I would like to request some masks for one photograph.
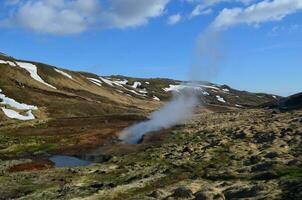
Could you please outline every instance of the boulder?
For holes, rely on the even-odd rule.
[[[248,198],[253,197],[257,195],[257,193],[263,190],[264,190],[265,187],[261,185],[256,185],[254,186],[249,186],[239,187],[237,186],[226,189],[223,193],[225,195],[226,199],[231,199]]]
[[[175,189],[172,195],[171,196],[175,198],[192,198],[193,195],[191,190],[188,188],[184,187],[180,187],[176,189]]]

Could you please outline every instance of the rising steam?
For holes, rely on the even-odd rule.
[[[201,101],[199,99],[202,90],[192,89],[198,85],[198,81],[203,80],[208,80],[217,74],[218,68],[218,64],[221,60],[223,55],[219,48],[221,44],[218,32],[211,29],[206,31],[198,37],[192,67],[191,65],[189,76],[189,81],[188,85],[193,87],[184,87],[184,89],[174,94],[172,100],[169,102],[159,110],[152,113],[148,121],[142,122],[125,129],[122,133],[119,138],[130,144],[136,144],[147,133],[160,130],[166,128],[168,128],[181,123],[191,118],[194,113],[194,111]]]
[[[154,131],[158,131],[164,128],[168,128],[178,124],[188,119],[192,116],[194,109],[198,104],[198,99],[194,92],[191,91],[191,89],[185,89],[179,94],[174,94],[173,100],[169,102],[159,110],[152,113],[149,120],[132,126],[124,130],[120,138],[121,139],[128,143],[133,144],[137,143],[142,137],[146,133]]]

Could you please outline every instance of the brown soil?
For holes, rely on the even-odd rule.
[[[36,160],[29,163],[24,163],[15,165],[8,169],[8,172],[12,173],[15,172],[29,171],[33,171],[44,170],[49,169],[54,167],[54,163],[48,160]]]

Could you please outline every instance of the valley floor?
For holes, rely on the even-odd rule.
[[[38,137],[32,135],[25,139],[20,140],[16,135],[12,136],[6,131],[1,135],[0,182],[0,199],[119,199],[194,199],[198,200],[209,199],[282,199],[295,200],[302,199],[302,111],[281,112],[277,110],[253,109],[229,110],[221,112],[209,112],[197,115],[190,121],[185,124],[157,133],[146,136],[141,144],[135,145],[127,145],[112,139],[109,144],[101,146],[95,150],[95,154],[99,155],[97,151],[110,155],[110,159],[106,162],[93,164],[85,167],[63,168],[53,168],[47,160],[41,161],[40,165],[50,167],[31,171],[23,171],[21,166],[25,164],[38,165],[32,158],[26,156],[22,159],[22,150],[12,148],[19,144],[34,143],[33,138]],[[41,140],[54,139],[52,135],[40,136]],[[48,146],[45,151],[53,149],[57,150],[56,146]],[[120,126],[121,128],[131,123],[134,119]],[[81,149],[70,148],[75,152],[81,152]],[[67,141],[71,138],[66,137],[62,142]],[[35,154],[39,155],[38,151],[32,150]],[[85,128],[90,129],[92,124]],[[9,152],[8,148],[14,149]]]

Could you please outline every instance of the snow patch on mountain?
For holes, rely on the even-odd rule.
[[[158,97],[154,96],[153,95],[153,100],[160,101],[160,99]]]
[[[11,66],[16,67],[17,66],[14,62],[10,61],[8,61],[0,60],[0,64],[7,64]]]
[[[169,92],[171,91],[176,92],[180,92],[185,89],[192,89],[200,92],[205,96],[209,96],[210,94],[201,87],[207,88],[207,87],[212,89],[216,87],[200,85],[169,85],[169,88],[163,88],[164,91]]]
[[[221,89],[219,88],[214,86],[206,85],[200,85],[201,87],[210,89],[219,90]]]
[[[216,97],[218,101],[223,102],[221,103],[226,103],[226,102],[223,97],[222,97],[218,95]]]
[[[164,91],[169,92],[171,91],[180,92],[180,91],[188,88],[188,89],[201,90],[203,90],[199,87],[201,86],[186,85],[169,85],[169,88],[163,88]]]
[[[17,62],[18,66],[24,69],[29,72],[31,77],[37,81],[45,85],[54,89],[55,89],[57,88],[45,82],[38,74],[37,70],[37,66],[31,63],[19,62]]]
[[[13,99],[5,96],[6,95],[2,94],[2,90],[0,88],[0,100],[1,100],[0,104],[5,105],[7,105],[13,108],[20,110],[36,110],[38,109],[37,106],[29,105],[22,103],[20,103]]]
[[[127,80],[121,81],[112,81],[108,79],[101,77],[99,77],[102,81],[111,86],[118,86],[123,87],[123,85],[125,85],[129,82]]]
[[[2,108],[1,108],[4,113],[8,118],[20,120],[24,121],[31,120],[35,119],[35,116],[33,115],[31,110],[27,111],[26,114],[27,115],[22,115],[16,111],[10,109]]]
[[[1,100],[0,104],[6,106],[8,106],[15,109],[25,111],[23,110],[27,110],[27,112],[25,116],[20,114],[16,111],[11,109],[9,109],[2,107],[1,108],[5,115],[9,118],[21,120],[31,120],[35,119],[34,115],[32,114],[32,110],[37,110],[38,108],[37,106],[29,105],[24,103],[20,103],[17,101],[11,98],[7,97],[2,93],[2,89],[0,89],[0,100]]]
[[[87,78],[88,80],[95,84],[99,86],[102,86],[102,81],[99,80],[94,78]]]
[[[55,71],[66,77],[70,79],[73,79],[73,77],[67,73],[63,71],[56,68],[54,68]]]
[[[141,86],[142,85],[141,82],[136,82],[138,81],[134,82],[132,86],[133,88],[137,88]]]

